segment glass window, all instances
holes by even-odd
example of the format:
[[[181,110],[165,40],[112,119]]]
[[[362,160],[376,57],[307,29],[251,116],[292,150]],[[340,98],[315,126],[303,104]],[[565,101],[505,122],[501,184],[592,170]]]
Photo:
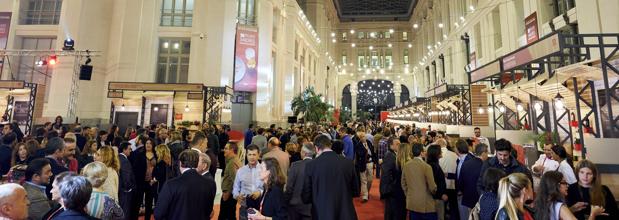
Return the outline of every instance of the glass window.
[[[403,57],[404,64],[409,64],[409,53],[408,49],[404,49],[403,54],[404,54]]]
[[[45,60],[49,57],[43,57],[24,56],[20,57],[15,57],[18,64],[14,70],[17,72],[16,79],[31,83],[35,83],[48,86],[45,87],[45,102],[47,102],[51,86],[51,79],[53,71],[53,67],[49,65],[38,66],[34,63],[41,60]],[[56,45],[56,38],[22,38],[21,47],[20,49],[33,50],[54,50]]]
[[[190,39],[161,38],[159,44],[159,52],[157,66],[156,83],[187,83],[188,77],[188,73],[190,49]]]
[[[192,25],[193,12],[194,4],[193,6],[194,0],[163,0],[163,3],[161,11],[161,18],[160,25],[163,26],[186,27],[191,27]]]
[[[342,32],[342,41],[347,41],[347,33],[346,32]]]
[[[251,25],[255,25],[255,21],[256,21],[254,10],[255,10],[255,0],[239,0],[238,9],[238,16],[237,18],[239,23],[242,24]]]
[[[347,56],[346,52],[342,52],[342,59],[341,57],[342,61],[341,59],[342,64],[344,64],[344,65],[348,63],[347,60]]]
[[[361,39],[365,38],[365,33],[363,32],[358,32],[358,38]]]
[[[402,37],[403,41],[407,41],[408,39],[408,34],[405,30],[403,33],[402,31]]]
[[[295,41],[294,57],[295,60],[298,60],[299,44],[299,42],[297,41]]]
[[[502,46],[501,23],[501,18],[499,12],[499,7],[496,7],[492,12],[492,19],[493,27],[495,35],[494,36],[494,40],[495,50],[501,48]]]
[[[372,67],[376,67],[380,66],[379,58],[378,53],[377,51],[371,51],[371,65]]]
[[[393,61],[392,60],[392,51],[391,49],[387,49],[387,50],[385,54],[385,66],[389,67],[390,66],[391,66]]]
[[[385,32],[384,35],[386,39],[390,39],[391,37],[391,33],[389,32]]]
[[[358,67],[361,68],[366,66],[365,60],[365,56],[363,52],[363,51],[360,50],[358,53]]]
[[[22,25],[55,25],[59,24],[59,20],[61,12],[62,0],[22,0],[20,8],[20,19],[19,23]]]

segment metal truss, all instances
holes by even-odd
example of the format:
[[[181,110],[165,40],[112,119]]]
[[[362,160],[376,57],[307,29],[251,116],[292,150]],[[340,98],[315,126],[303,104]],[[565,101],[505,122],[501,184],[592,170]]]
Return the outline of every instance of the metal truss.
[[[210,87],[206,86],[204,89],[204,96],[203,105],[204,109],[203,114],[203,122],[219,122],[221,119],[221,112],[223,108],[223,102],[227,99],[232,98],[227,96],[232,96],[231,88],[227,86],[223,87]]]

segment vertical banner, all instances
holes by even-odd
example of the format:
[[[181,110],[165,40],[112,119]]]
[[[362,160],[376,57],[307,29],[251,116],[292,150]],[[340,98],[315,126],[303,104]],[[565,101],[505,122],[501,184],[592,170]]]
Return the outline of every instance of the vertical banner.
[[[28,122],[28,116],[29,106],[27,101],[15,101],[14,104],[13,121],[17,121],[19,125],[26,125]]]
[[[538,40],[539,38],[538,31],[537,16],[536,12],[533,12],[533,13],[525,18],[525,29],[527,44],[529,44]]]
[[[257,75],[258,53],[258,32],[256,28],[244,27],[238,26],[236,36],[235,55],[234,78],[234,91],[256,92],[257,88]]]
[[[6,49],[7,45],[10,27],[12,13],[10,12],[0,12],[0,49]],[[0,72],[2,72],[4,60],[4,58],[0,58]]]

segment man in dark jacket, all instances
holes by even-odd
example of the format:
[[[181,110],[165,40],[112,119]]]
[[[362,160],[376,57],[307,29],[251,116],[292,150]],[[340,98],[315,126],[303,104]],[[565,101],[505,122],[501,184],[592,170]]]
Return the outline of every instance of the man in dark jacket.
[[[507,175],[518,172],[527,175],[529,179],[533,182],[532,176],[530,171],[526,167],[526,166],[518,162],[511,154],[513,148],[510,142],[504,139],[500,139],[495,142],[495,148],[496,156],[484,161],[482,167],[480,171],[480,176],[477,182],[477,189],[479,194],[483,194],[483,182],[481,177],[488,168],[491,167],[497,168],[504,171]]]
[[[307,163],[309,163],[315,154],[315,148],[313,144],[309,143],[303,145],[301,152],[303,160],[292,163],[292,164],[288,171],[288,177],[286,187],[285,196],[288,206],[288,216],[289,220],[307,220],[311,219],[311,204],[304,204],[302,201],[301,196],[303,188],[305,173],[305,168]]]
[[[189,149],[182,152],[179,157],[180,167],[182,174],[178,177],[168,180],[162,189],[159,193],[159,197],[154,214],[156,219],[166,219],[170,220],[177,219],[210,219],[212,214],[216,185],[210,182],[196,171],[199,160],[199,152]]]
[[[327,136],[323,135],[319,135],[313,140],[318,153],[317,158],[307,163],[305,171],[305,180],[303,186],[302,201],[307,204],[312,202],[312,217],[315,219],[337,219],[356,220],[357,216],[352,200],[359,195],[359,184],[356,180],[356,172],[352,161],[335,154],[331,149],[331,142]]]
[[[147,135],[142,135],[137,138],[136,143],[137,148],[133,151],[131,153],[128,157],[129,160],[133,169],[133,173],[136,181],[136,185],[135,189],[132,194],[132,202],[130,214],[131,214],[129,219],[136,220],[138,219],[139,210],[143,200],[144,192],[144,188],[140,181],[145,180],[146,170],[147,170],[146,163],[146,156],[145,149],[144,145],[149,138]]]
[[[80,153],[81,151],[82,153],[85,143],[86,145],[87,139],[82,133],[83,130],[81,126],[80,128],[79,126],[75,128],[74,127],[74,132],[76,136],[76,144],[79,149]]]
[[[478,181],[482,164],[481,160],[469,152],[468,144],[464,139],[460,139],[456,142],[456,146],[459,159],[457,160],[456,181],[456,189],[458,193],[458,199],[460,219],[468,219],[470,210],[475,206],[479,199],[479,195],[475,187]]]
[[[352,139],[354,148],[355,162],[355,166],[360,183],[361,191],[362,203],[367,202],[369,197],[369,191],[371,187],[373,179],[373,165],[377,158],[374,152],[373,147],[371,141],[367,140],[366,137],[365,128],[361,126],[357,128],[356,134]]]
[[[382,169],[380,183],[380,193],[381,199],[384,199],[385,203],[384,219],[389,220],[397,220],[406,219],[406,215],[407,211],[405,205],[406,198],[401,184],[401,177],[402,173],[401,168],[397,167],[396,153],[399,149],[400,143],[399,139],[395,137],[389,137],[387,143],[389,147],[383,158],[383,162],[381,166]]]
[[[7,174],[11,167],[12,143],[16,141],[16,136],[14,133],[10,133],[5,135],[2,137],[2,145],[0,145],[0,177]]]
[[[60,195],[63,202],[63,206],[65,210],[53,219],[74,220],[91,220],[96,218],[89,216],[85,211],[86,206],[90,200],[90,198],[92,191],[92,186],[86,178],[82,176],[72,176],[66,178],[62,183],[60,187]]]
[[[56,175],[69,170],[64,166],[63,162],[64,150],[64,142],[62,138],[58,137],[54,137],[49,140],[46,146],[45,151],[46,157],[50,162],[51,167],[53,175],[50,178],[50,183],[46,187],[46,193],[49,199],[51,199],[51,193],[52,185]]]
[[[119,152],[120,150],[119,156],[120,165],[119,176],[119,188],[118,192],[119,204],[121,208],[122,208],[127,219],[131,216],[131,212],[132,194],[136,187],[136,182],[132,166],[128,158],[131,154],[131,144],[128,142],[124,142],[120,144]]]

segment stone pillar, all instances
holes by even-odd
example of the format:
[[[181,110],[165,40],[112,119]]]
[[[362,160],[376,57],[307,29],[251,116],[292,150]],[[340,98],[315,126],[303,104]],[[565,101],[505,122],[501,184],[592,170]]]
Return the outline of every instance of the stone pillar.
[[[352,84],[350,87],[351,99],[351,112],[354,120],[355,117],[356,119],[357,105],[357,96],[358,92],[357,90],[357,86],[356,84]]]
[[[394,89],[395,103],[393,103],[397,106],[399,103],[400,105],[401,85],[401,84],[397,82],[395,83],[394,84]]]

